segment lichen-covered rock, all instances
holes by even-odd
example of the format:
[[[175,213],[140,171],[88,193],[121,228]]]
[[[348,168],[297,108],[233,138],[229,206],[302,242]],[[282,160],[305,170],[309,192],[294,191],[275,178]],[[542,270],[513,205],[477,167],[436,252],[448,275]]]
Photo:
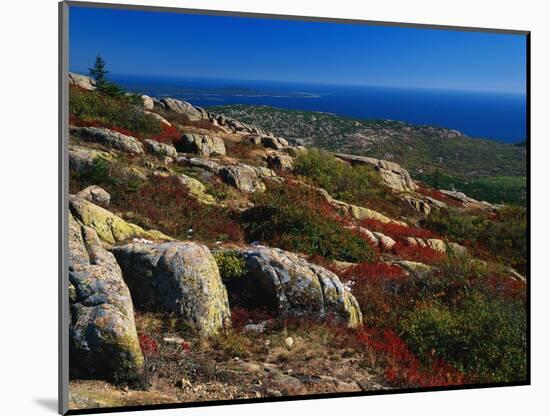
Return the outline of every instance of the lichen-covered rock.
[[[286,139],[282,138],[278,138],[270,136],[262,136],[261,138],[261,142],[264,147],[280,150],[288,146],[288,142]]]
[[[206,170],[206,171],[218,174],[222,166],[218,163],[212,160],[199,158],[188,158],[184,156],[179,156],[176,160],[177,163],[181,165],[186,166],[194,167]]]
[[[203,156],[224,155],[226,154],[226,150],[224,142],[220,137],[214,136],[194,134],[184,134],[181,139],[176,144],[177,151],[185,153],[191,153],[198,154]]]
[[[350,227],[346,227],[346,228],[355,230],[363,237],[370,241],[374,246],[378,246],[379,242],[379,240],[375,235],[374,233],[367,229],[363,227],[357,226],[348,226]]]
[[[70,364],[71,372],[76,375],[110,379],[132,378],[137,375],[143,364],[143,358],[135,326],[133,306],[129,290],[122,278],[121,271],[113,255],[102,247],[96,232],[92,228],[81,225],[71,214],[69,220],[69,277],[71,289],[70,300]]]
[[[406,272],[414,274],[418,276],[423,276],[434,270],[434,267],[423,263],[403,260],[399,260],[392,263],[400,267],[406,271]]]
[[[175,147],[169,144],[161,143],[157,141],[149,139],[144,140],[144,144],[147,150],[151,153],[157,156],[165,157],[165,156],[174,158],[177,157],[177,152]]]
[[[475,199],[468,196],[462,192],[457,191],[453,190],[446,190],[440,189],[439,191],[445,195],[463,203],[464,206],[473,208],[493,210],[497,208],[497,206],[485,201],[479,201]]]
[[[424,239],[416,237],[407,237],[405,240],[409,246],[410,245],[424,247],[437,251],[441,253],[446,253],[447,247],[444,241],[440,239],[432,238],[428,239]]]
[[[409,245],[424,247],[427,247],[427,245],[424,239],[416,237],[406,237],[405,240],[405,242]]]
[[[428,248],[430,248],[441,253],[446,253],[446,246],[444,241],[440,239],[432,238],[428,239],[426,239],[425,242]]]
[[[69,149],[69,166],[70,170],[76,173],[81,173],[93,167],[97,159],[100,158],[107,161],[114,159],[114,156],[107,152],[79,147],[71,146]]]
[[[211,195],[207,193],[205,185],[198,180],[189,176],[182,174],[178,175],[178,180],[188,189],[190,194],[200,201],[206,203],[211,203],[215,202],[215,198]]]
[[[102,203],[108,205],[110,202],[110,194],[102,188],[96,185],[90,185],[76,194],[76,197],[85,199],[91,202],[96,203]]]
[[[133,238],[144,238],[154,240],[171,240],[171,238],[156,230],[151,230],[147,231],[137,225],[126,222],[121,218],[107,210],[83,198],[78,197],[72,194],[69,198],[69,205],[70,211],[74,217],[84,225],[89,227],[95,230],[101,240],[109,244],[113,244],[123,242]]]
[[[457,243],[452,242],[448,242],[447,245],[447,253],[453,255],[457,257],[462,257],[467,256],[468,252],[467,248]]]
[[[431,207],[429,203],[423,199],[407,194],[403,194],[405,195],[401,195],[401,199],[408,203],[408,205],[416,211],[423,214],[427,216],[431,213]]]
[[[102,144],[128,153],[137,154],[144,154],[143,146],[139,140],[133,137],[122,134],[106,128],[92,127],[70,127],[70,133],[79,137],[83,140]]]
[[[372,232],[378,239],[380,247],[386,250],[390,250],[397,243],[390,237],[385,235],[385,234],[378,232]]]
[[[442,202],[430,197],[426,197],[414,196],[410,194],[403,194],[399,197],[410,205],[410,207],[416,211],[421,213],[427,216],[431,213],[433,209],[444,209],[448,206],[443,202]]]
[[[88,90],[93,90],[97,87],[95,87],[96,83],[92,78],[82,75],[70,72],[69,75],[69,84],[72,85]]]
[[[171,98],[165,98],[160,101],[163,109],[185,115],[191,121],[197,121],[202,119],[203,117],[202,113],[190,103],[184,101]]]
[[[236,251],[245,260],[245,275],[240,278],[241,282],[234,285],[228,284],[228,290],[232,293],[232,297],[240,298],[251,307],[264,307],[275,311],[282,316],[304,316],[320,320],[331,317],[344,321],[350,328],[362,324],[362,316],[360,308],[355,298],[344,286],[340,281],[337,275],[322,267],[308,262],[304,259],[293,253],[274,248],[264,247],[253,247]]]
[[[346,204],[352,217],[358,220],[369,219],[373,219],[385,223],[393,223],[403,225],[407,225],[401,221],[394,220],[378,212],[368,208],[363,207],[350,204]]]
[[[140,97],[142,100],[144,109],[149,110],[153,110],[154,106],[154,103],[153,98],[147,95],[140,95]]]
[[[353,230],[372,243],[373,246],[381,248],[385,250],[390,250],[396,243],[396,241],[390,237],[380,232],[373,232],[363,227],[359,226],[346,226],[347,229]]]
[[[220,169],[219,173],[223,180],[241,191],[247,193],[262,192],[266,190],[265,185],[258,174],[258,170],[251,166],[243,164],[235,165],[224,166]]]
[[[161,244],[149,243],[133,243],[113,248],[113,252],[119,263],[135,304],[144,308],[174,314],[181,318],[187,325],[203,335],[213,335],[230,324],[230,313],[227,292],[221,280],[218,268],[214,257],[206,246],[190,242],[170,242]]]
[[[269,168],[282,171],[292,171],[294,167],[294,161],[292,157],[287,154],[278,152],[272,152],[267,155],[266,158]]]

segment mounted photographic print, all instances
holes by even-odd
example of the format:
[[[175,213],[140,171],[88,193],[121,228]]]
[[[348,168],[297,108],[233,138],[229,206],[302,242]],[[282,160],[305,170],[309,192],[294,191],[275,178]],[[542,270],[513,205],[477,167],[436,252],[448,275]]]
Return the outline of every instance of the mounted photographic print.
[[[60,412],[70,414],[413,392],[430,390],[529,385],[529,32],[335,19],[74,2],[62,2],[60,14]]]

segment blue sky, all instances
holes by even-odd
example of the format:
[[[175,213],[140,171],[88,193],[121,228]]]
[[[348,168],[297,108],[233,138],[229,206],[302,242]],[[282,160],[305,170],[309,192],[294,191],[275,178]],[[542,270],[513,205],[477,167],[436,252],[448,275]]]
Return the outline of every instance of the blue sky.
[[[107,62],[108,68],[114,74],[288,81],[333,84],[364,85],[514,92],[525,92],[526,66],[526,41],[523,35],[494,34],[334,23],[308,22],[119,10],[70,7],[70,71],[86,73],[99,52]]]

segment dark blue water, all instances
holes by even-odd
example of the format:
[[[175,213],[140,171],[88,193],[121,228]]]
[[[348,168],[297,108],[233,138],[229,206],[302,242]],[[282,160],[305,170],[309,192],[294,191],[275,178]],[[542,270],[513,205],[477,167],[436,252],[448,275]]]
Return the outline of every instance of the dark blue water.
[[[112,79],[128,90],[160,98],[168,96],[188,101],[195,105],[204,107],[231,104],[268,105],[280,108],[328,112],[360,119],[381,119],[400,120],[415,124],[434,125],[459,130],[472,137],[481,137],[511,143],[524,141],[526,137],[526,98],[524,94],[467,91],[376,87],[365,87],[252,81],[143,77],[114,75]]]

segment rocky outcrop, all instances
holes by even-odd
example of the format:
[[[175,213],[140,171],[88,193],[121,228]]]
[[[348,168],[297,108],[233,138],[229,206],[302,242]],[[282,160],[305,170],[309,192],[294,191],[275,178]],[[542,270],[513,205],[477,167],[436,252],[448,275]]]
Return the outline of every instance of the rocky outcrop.
[[[145,147],[147,151],[157,156],[162,157],[166,156],[174,158],[178,157],[177,156],[177,151],[175,147],[169,144],[163,143],[150,139],[146,139],[144,142]]]
[[[154,101],[152,97],[142,94],[144,95],[140,95],[140,97],[142,100],[144,109],[149,110],[153,110],[154,108]]]
[[[467,248],[457,243],[451,242],[446,242],[440,239],[434,238],[426,239],[415,237],[406,237],[405,242],[410,245],[428,248],[442,253],[461,257],[467,255]]]
[[[107,152],[97,150],[84,148],[75,146],[71,146],[69,149],[69,166],[70,170],[76,173],[81,173],[93,167],[97,159],[100,158],[107,161],[111,160],[115,157]]]
[[[179,156],[176,160],[178,164],[185,166],[193,167],[205,170],[212,173],[218,174],[222,167],[220,164],[212,160],[200,158],[190,158],[183,156]]]
[[[408,203],[408,205],[416,211],[423,214],[427,216],[431,213],[433,209],[446,209],[447,205],[443,202],[442,202],[430,197],[426,197],[414,196],[410,194],[403,194],[399,197],[403,200]]]
[[[397,265],[408,273],[419,276],[423,276],[429,273],[434,270],[434,267],[423,263],[411,261],[403,260],[398,260],[391,263]]]
[[[328,192],[324,189],[313,186],[301,181],[294,181],[299,183],[302,186],[316,191],[329,203],[343,215],[351,215],[355,220],[373,219],[385,223],[398,224],[396,225],[409,226],[406,222],[393,219],[371,209],[351,204],[332,198]]]
[[[95,231],[91,227],[83,226],[70,214],[69,219],[69,270],[70,292],[70,364],[72,374],[79,376],[115,379],[133,378],[138,374],[143,364],[143,358],[135,326],[133,305],[128,288],[124,282],[121,271],[113,255],[103,248]]]
[[[191,153],[198,154],[203,156],[224,155],[227,153],[223,139],[216,136],[193,134],[184,134],[181,139],[176,144],[177,151],[185,153]]]
[[[137,225],[126,222],[121,218],[107,210],[85,199],[72,194],[69,198],[69,207],[72,214],[79,222],[95,231],[103,242],[110,244],[120,243],[133,238],[144,238],[154,240],[171,240],[171,238],[158,231],[154,230],[147,231]]]
[[[163,110],[172,111],[180,114],[184,114],[190,121],[197,121],[203,119],[203,113],[198,109],[189,103],[184,101],[171,98],[163,98],[159,103]]]
[[[212,160],[197,158],[190,158],[180,155],[177,159],[177,163],[184,166],[188,166],[202,169],[208,172],[219,175],[224,182],[236,188],[242,192],[246,193],[263,192],[266,188],[263,180],[269,178],[275,180],[280,179],[274,171],[268,168],[259,166],[253,166],[242,163],[236,164],[221,164]]]
[[[467,248],[457,243],[452,242],[448,242],[447,245],[447,251],[446,249],[447,254],[453,255],[458,257],[462,257],[467,256],[468,252]]]
[[[406,226],[408,225],[405,222],[392,219],[376,211],[367,208],[346,203],[342,201],[337,200],[330,198],[329,202],[331,202],[342,214],[351,216],[357,220],[371,219],[379,221],[383,223],[391,223]]]
[[[114,248],[113,252],[119,263],[125,280],[129,286],[135,305],[150,310],[176,314],[186,325],[203,335],[212,335],[230,325],[230,314],[227,293],[221,280],[216,261],[206,246],[190,242],[170,242],[161,244],[147,243],[134,243]]]
[[[235,286],[228,285],[228,290],[238,292],[231,294],[253,307],[263,307],[276,311],[279,316],[304,316],[319,320],[331,317],[341,320],[351,327],[359,326],[362,322],[362,314],[356,299],[342,284],[337,275],[322,267],[308,262],[295,254],[278,249],[258,246],[246,249],[241,249],[237,252],[245,261],[245,274],[240,282]]]
[[[339,153],[336,153],[335,156],[343,160],[352,164],[364,164],[372,166],[378,171],[384,183],[393,190],[401,192],[412,191],[416,191],[418,187],[411,178],[409,172],[398,164],[397,163],[385,160],[381,160],[369,157],[352,155]]]
[[[280,171],[286,171],[284,172],[292,171],[294,167],[294,161],[292,157],[287,154],[279,152],[271,152],[266,155],[266,160],[268,164],[269,168]]]
[[[261,178],[263,174],[258,169],[248,165],[242,164],[238,165],[234,165],[224,166],[220,169],[219,174],[225,182],[233,186],[242,192],[248,193],[261,192],[265,191],[266,187]]]
[[[107,205],[110,203],[110,194],[102,188],[98,186],[94,185],[90,185],[76,194],[76,198],[82,198],[94,203],[101,203]]]
[[[150,111],[147,110],[144,112],[157,120],[162,124],[169,127],[172,125],[170,122],[163,117],[157,113]]]
[[[380,247],[386,250],[389,250],[393,248],[393,246],[397,243],[392,238],[380,232],[372,232],[377,239]]]
[[[69,73],[69,84],[75,86],[88,90],[94,90],[96,87],[96,82],[92,78],[82,75],[70,72]]]
[[[143,147],[140,141],[136,138],[122,134],[106,128],[90,127],[70,127],[70,134],[77,136],[83,140],[102,144],[102,145],[133,154],[144,154]]]
[[[464,206],[469,207],[489,209],[495,209],[496,207],[492,204],[485,201],[479,201],[475,199],[468,196],[462,192],[451,190],[453,191],[447,190],[438,190],[443,194],[456,200],[463,203]]]
[[[278,138],[271,136],[261,136],[261,144],[265,147],[273,149],[280,150],[286,147],[289,145],[287,140],[283,138]]]
[[[207,193],[206,188],[199,180],[183,174],[177,176],[179,181],[186,187],[191,195],[201,202],[206,203],[215,203],[215,198],[211,195]]]
[[[390,237],[382,233],[378,232],[373,232],[363,227],[359,226],[348,226],[344,228],[346,228],[354,231],[367,240],[374,246],[386,250],[391,250],[396,243],[396,241]]]

